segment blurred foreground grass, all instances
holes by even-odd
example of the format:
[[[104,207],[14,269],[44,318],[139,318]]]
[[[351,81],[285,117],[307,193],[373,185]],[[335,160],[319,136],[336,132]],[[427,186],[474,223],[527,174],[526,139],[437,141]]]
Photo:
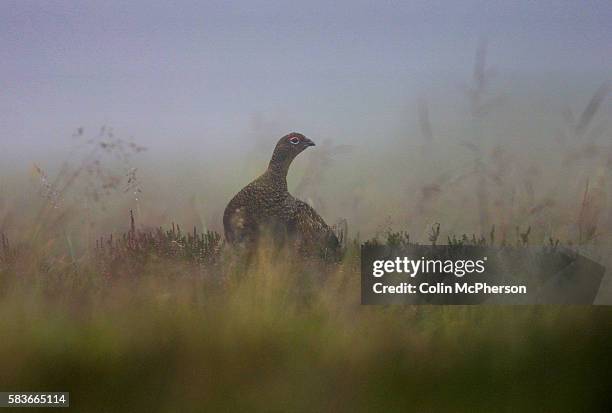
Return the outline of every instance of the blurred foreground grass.
[[[242,411],[532,411],[568,412],[607,411],[612,379],[612,307],[452,307],[406,306],[372,307],[360,306],[358,259],[354,251],[334,269],[300,265],[282,253],[263,252],[250,264],[226,258],[214,274],[170,259],[152,260],[118,276],[101,274],[87,257],[49,262],[34,251],[11,264],[0,268],[0,357],[1,361],[0,388],[4,391],[70,391],[72,411],[159,411],[163,412]]]

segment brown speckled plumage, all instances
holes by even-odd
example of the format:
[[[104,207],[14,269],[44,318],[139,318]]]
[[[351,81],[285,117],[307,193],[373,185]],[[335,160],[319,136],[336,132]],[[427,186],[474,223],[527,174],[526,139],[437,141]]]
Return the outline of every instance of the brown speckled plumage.
[[[339,246],[338,240],[332,230],[310,205],[294,197],[288,192],[286,178],[288,170],[294,158],[306,148],[314,145],[313,141],[298,133],[291,133],[281,138],[275,148],[267,170],[260,176],[244,188],[230,201],[225,210],[223,220],[226,240],[233,244],[248,244],[256,241],[263,231],[270,231],[274,238],[286,242],[295,242],[297,250],[308,255],[318,254],[327,256],[335,254]]]

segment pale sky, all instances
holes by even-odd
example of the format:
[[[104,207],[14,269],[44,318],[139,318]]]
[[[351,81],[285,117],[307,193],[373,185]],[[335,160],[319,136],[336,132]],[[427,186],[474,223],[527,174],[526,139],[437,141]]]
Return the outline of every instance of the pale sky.
[[[104,123],[148,146],[163,148],[196,144],[196,151],[219,146],[224,141],[248,139],[253,117],[258,115],[277,123],[280,131],[300,130],[312,135],[384,134],[385,115],[426,91],[453,91],[469,78],[475,47],[481,35],[490,39],[490,59],[506,78],[550,81],[549,89],[564,88],[575,91],[584,86],[584,98],[612,74],[612,1],[445,1],[328,1],[237,1],[126,1],[1,1],[0,6],[0,72],[3,81],[0,96],[0,151],[24,159],[61,145],[76,127],[96,128]]]

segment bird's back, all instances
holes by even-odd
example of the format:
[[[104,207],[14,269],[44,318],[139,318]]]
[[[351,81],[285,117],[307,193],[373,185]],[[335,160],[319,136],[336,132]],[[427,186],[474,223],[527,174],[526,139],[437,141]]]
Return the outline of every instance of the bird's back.
[[[261,231],[263,225],[276,217],[281,215],[282,206],[288,193],[269,179],[264,174],[237,193],[228,204],[224,212],[223,220],[226,239],[231,243],[249,242],[255,239]]]

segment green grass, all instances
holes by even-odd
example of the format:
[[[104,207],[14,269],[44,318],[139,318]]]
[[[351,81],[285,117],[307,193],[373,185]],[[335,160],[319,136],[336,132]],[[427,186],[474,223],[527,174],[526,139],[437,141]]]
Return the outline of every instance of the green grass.
[[[360,306],[358,259],[353,249],[339,266],[323,267],[313,264],[300,264],[285,253],[262,252],[248,264],[227,255],[213,272],[172,258],[151,259],[108,276],[89,257],[49,261],[43,248],[2,267],[0,297],[0,357],[2,361],[1,390],[70,391],[73,411],[159,411],[163,412],[240,411],[569,411],[604,411],[609,402],[612,309],[603,307],[496,307]]]

